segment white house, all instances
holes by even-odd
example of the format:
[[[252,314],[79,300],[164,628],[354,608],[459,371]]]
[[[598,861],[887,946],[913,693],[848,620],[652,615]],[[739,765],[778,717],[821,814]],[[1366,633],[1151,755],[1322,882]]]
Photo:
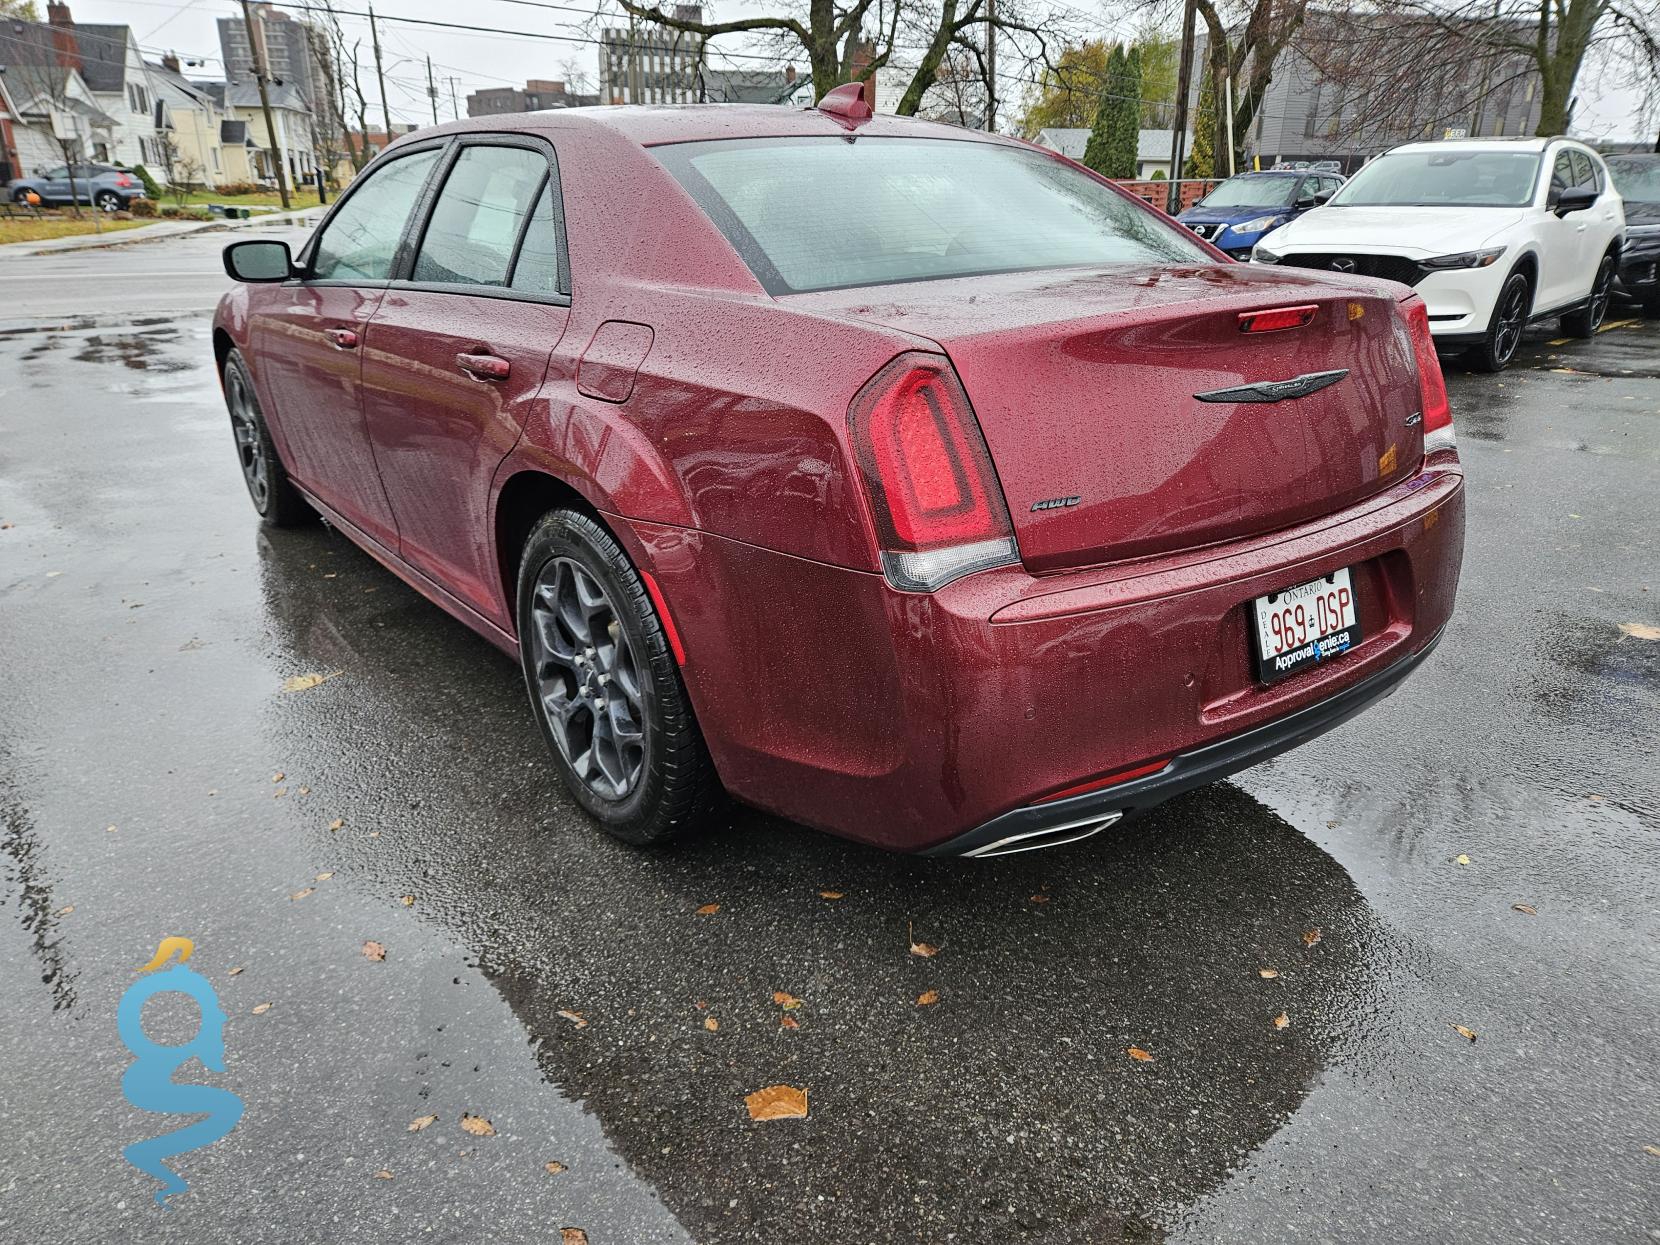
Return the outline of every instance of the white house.
[[[74,67],[75,56],[67,34],[37,23],[0,21],[0,65],[9,120],[0,120],[0,127],[9,132],[11,155],[0,157],[15,165],[12,176],[30,176],[73,160],[95,159],[98,150],[112,141],[117,124],[102,108],[79,70]]]
[[[48,25],[60,39],[70,35],[77,68],[100,109],[113,123],[105,136],[94,141],[89,154],[94,161],[125,165],[143,165],[159,181],[165,180],[157,132],[156,89],[130,26],[75,23],[67,5],[53,0],[47,5]]]

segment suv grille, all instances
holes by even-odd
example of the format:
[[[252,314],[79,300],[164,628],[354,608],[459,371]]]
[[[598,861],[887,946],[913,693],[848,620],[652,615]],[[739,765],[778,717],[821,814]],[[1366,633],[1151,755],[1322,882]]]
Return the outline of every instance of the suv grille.
[[[1427,275],[1416,261],[1401,256],[1362,254],[1324,253],[1284,254],[1279,261],[1282,265],[1295,266],[1375,277],[1396,281],[1411,286]]]

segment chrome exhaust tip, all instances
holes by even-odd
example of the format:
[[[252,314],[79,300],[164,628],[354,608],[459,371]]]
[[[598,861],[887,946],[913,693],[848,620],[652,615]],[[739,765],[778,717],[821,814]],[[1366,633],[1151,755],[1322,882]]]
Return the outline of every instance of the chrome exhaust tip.
[[[1116,811],[1105,815],[1096,813],[1087,818],[1014,834],[962,853],[964,858],[986,858],[1071,844],[1092,836],[1122,820],[1123,813]]]

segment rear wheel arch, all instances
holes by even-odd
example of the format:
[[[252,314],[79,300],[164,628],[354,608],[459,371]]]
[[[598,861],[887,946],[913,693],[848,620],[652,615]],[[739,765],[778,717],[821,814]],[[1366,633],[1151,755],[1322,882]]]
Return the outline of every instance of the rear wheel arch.
[[[517,472],[504,482],[498,493],[495,506],[494,530],[499,585],[508,615],[516,620],[515,603],[517,598],[520,563],[528,537],[545,515],[556,509],[568,509],[590,517],[626,550],[627,545],[588,499],[570,483],[546,472],[528,469]]]

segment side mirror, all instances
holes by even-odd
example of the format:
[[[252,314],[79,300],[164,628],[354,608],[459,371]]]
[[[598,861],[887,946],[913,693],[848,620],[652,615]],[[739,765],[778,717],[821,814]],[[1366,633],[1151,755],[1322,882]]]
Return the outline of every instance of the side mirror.
[[[231,243],[223,250],[223,262],[227,274],[236,281],[248,283],[273,283],[287,280],[297,275],[287,242],[272,240],[249,240]]]
[[[1294,205],[1297,210],[1305,210],[1313,208],[1319,201],[1318,196],[1309,194],[1298,195]]]
[[[1315,195],[1313,201],[1314,206],[1323,206],[1327,204],[1336,192],[1334,191],[1325,191]]]
[[[1593,206],[1599,197],[1599,192],[1593,187],[1575,186],[1566,189],[1551,197],[1556,201],[1550,206],[1559,218],[1573,212],[1586,210]]]

